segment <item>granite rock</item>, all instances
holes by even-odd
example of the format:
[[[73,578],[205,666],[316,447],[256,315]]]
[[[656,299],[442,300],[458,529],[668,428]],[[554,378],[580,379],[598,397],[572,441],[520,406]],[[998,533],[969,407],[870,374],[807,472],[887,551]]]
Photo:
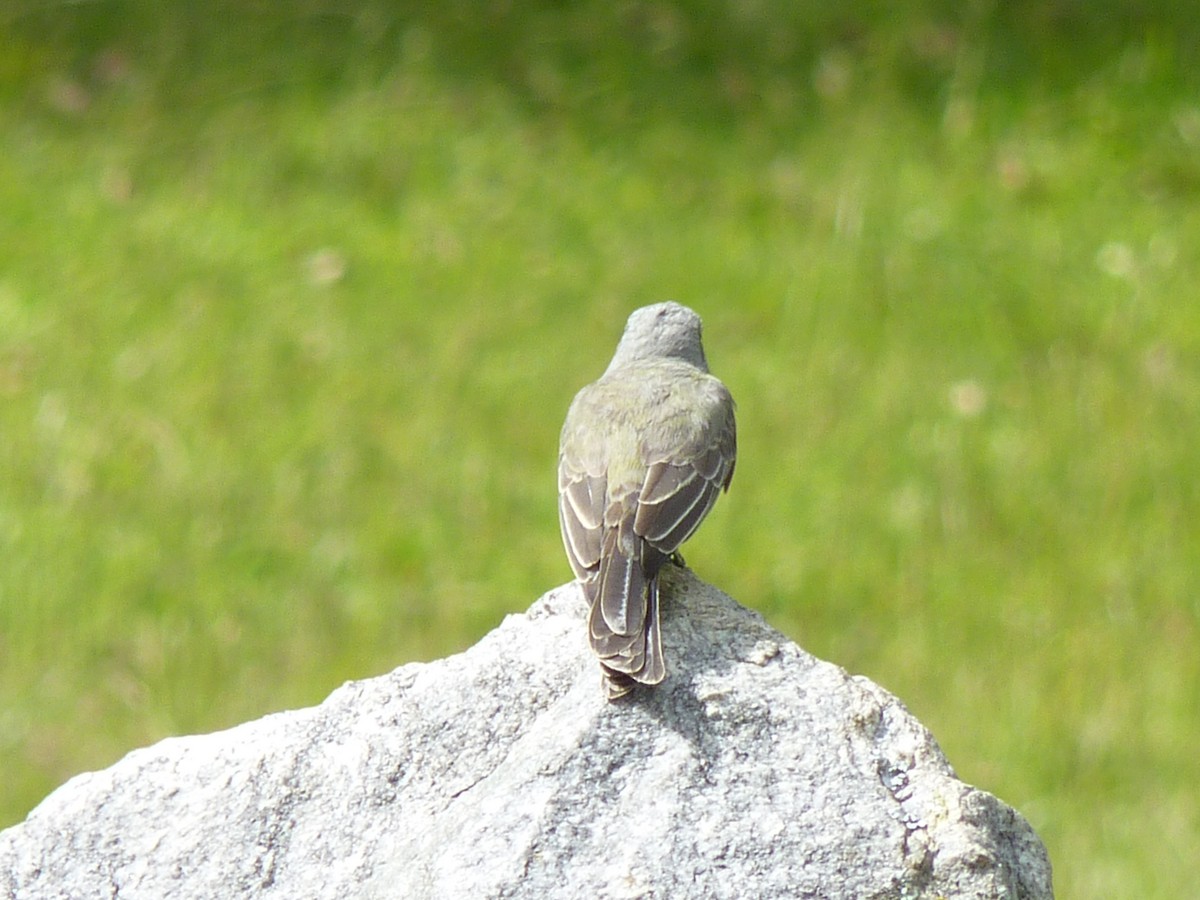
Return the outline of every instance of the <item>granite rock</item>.
[[[49,796],[24,822],[0,833],[0,895],[21,898],[538,898],[1023,898],[1052,898],[1050,866],[1042,843],[1021,816],[996,798],[957,779],[934,739],[897,699],[870,681],[815,658],[731,599],[686,571],[669,568],[664,574],[664,646],[670,672],[665,683],[611,703],[604,699],[598,667],[586,644],[582,595],[574,583],[555,589],[460,654],[343,686],[315,708],[279,713],[219,733],[173,738],[131,753],[107,770],[77,776]]]

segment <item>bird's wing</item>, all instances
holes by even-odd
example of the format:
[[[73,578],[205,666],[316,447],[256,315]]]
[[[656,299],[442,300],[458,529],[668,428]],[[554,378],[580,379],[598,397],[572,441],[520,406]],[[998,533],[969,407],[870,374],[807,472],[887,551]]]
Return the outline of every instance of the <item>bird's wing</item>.
[[[722,434],[702,453],[691,459],[674,459],[655,463],[649,467],[639,498],[634,531],[656,550],[666,555],[673,553],[693,534],[713,506],[720,491],[727,488],[732,478],[736,453],[732,431]]]
[[[583,579],[596,572],[600,559],[607,482],[605,476],[591,476],[577,469],[566,458],[561,458],[558,472],[560,526],[569,561],[577,577]]]

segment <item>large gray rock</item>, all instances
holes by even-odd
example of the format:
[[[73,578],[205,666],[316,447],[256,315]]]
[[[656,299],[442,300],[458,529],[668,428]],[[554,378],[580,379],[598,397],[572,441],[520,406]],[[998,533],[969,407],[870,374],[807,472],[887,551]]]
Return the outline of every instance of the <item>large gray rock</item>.
[[[1050,866],[1043,846],[1024,819],[996,798],[958,781],[932,737],[895,698],[870,682],[813,657],[714,588],[668,566],[663,638],[671,673],[665,684],[611,704],[604,699],[598,669],[585,644],[583,600],[574,584],[556,589],[460,655],[343,686],[316,708],[276,714],[220,733],[171,739],[130,754],[110,769],[76,777],[47,798],[23,823],[0,833],[0,897],[125,898],[771,898],[1051,898]]]

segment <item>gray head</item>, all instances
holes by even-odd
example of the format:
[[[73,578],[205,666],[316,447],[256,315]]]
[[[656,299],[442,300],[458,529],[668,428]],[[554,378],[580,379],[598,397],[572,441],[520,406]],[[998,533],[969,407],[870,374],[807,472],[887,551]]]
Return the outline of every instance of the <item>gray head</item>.
[[[673,358],[687,362],[708,373],[708,367],[701,341],[701,320],[698,314],[689,308],[674,302],[664,302],[636,309],[629,317],[624,332],[607,371],[632,363],[664,358]]]

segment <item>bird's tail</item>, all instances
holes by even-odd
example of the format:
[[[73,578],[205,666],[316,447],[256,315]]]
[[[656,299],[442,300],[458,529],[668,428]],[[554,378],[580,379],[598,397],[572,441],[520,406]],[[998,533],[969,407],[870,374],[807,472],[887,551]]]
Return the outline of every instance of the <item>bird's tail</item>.
[[[627,541],[621,541],[623,525],[607,530],[603,540],[599,571],[585,586],[590,604],[589,633],[592,648],[601,661],[609,699],[615,699],[631,691],[635,683],[658,684],[665,676],[659,621],[659,595],[657,569],[648,575],[643,554],[631,552],[642,543],[630,533]]]

